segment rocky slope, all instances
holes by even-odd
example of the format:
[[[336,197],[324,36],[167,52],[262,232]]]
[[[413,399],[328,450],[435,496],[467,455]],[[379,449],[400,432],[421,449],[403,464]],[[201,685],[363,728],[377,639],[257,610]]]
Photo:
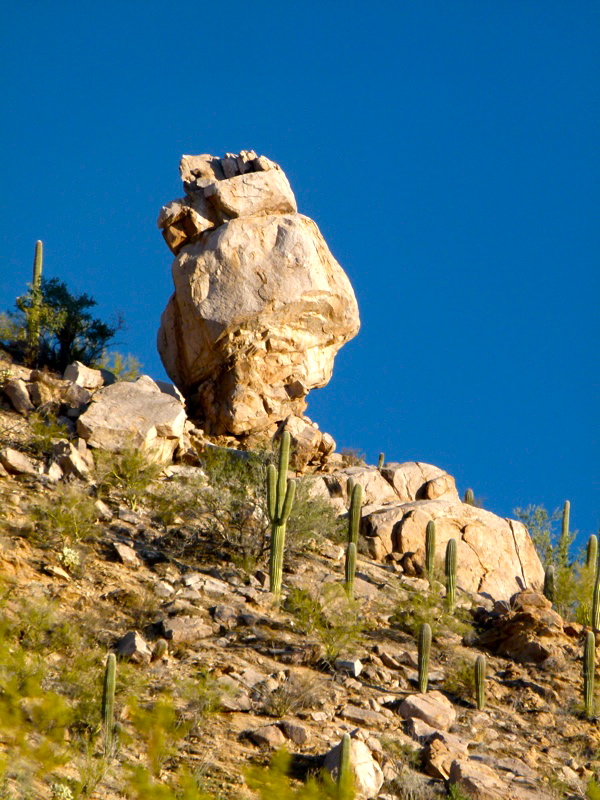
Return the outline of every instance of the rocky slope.
[[[537,591],[541,573],[525,532],[515,524],[460,502],[452,478],[438,468],[406,462],[378,469],[359,466],[307,477],[306,495],[297,508],[318,507],[331,538],[322,535],[321,520],[297,521],[284,576],[284,600],[277,604],[269,592],[260,547],[242,552],[250,537],[266,536],[258,483],[250,481],[251,461],[213,447],[180,417],[180,401],[147,382],[133,388],[137,398],[170,398],[135,423],[137,453],[143,444],[163,465],[148,471],[143,459],[124,468],[117,456],[106,455],[116,440],[106,433],[106,419],[119,427],[128,414],[98,414],[105,388],[85,386],[93,377],[34,375],[6,363],[3,374],[4,402],[0,411],[1,581],[5,621],[0,659],[0,748],[11,757],[3,790],[5,797],[149,797],[152,779],[166,786],[183,780],[182,766],[195,771],[205,790],[217,798],[258,798],[245,771],[250,764],[267,764],[273,751],[284,746],[292,755],[291,773],[300,780],[319,770],[345,731],[352,734],[361,796],[383,800],[445,796],[449,790],[480,798],[582,797],[589,779],[600,774],[598,725],[581,715],[582,626],[565,623]],[[450,616],[444,609],[442,585],[420,577],[425,522],[436,518],[440,549],[452,534],[462,548],[458,610]],[[342,594],[344,541],[322,502],[341,513],[345,510],[349,476],[364,486],[363,537],[355,584],[356,606],[349,605]],[[119,654],[116,708],[122,734],[119,750],[103,760],[99,709],[104,659],[110,650]],[[417,692],[417,633],[423,620],[433,625],[428,694]],[[476,710],[472,686],[473,661],[482,651],[487,655],[486,707]],[[70,437],[43,424],[41,414],[52,409],[71,430]],[[514,543],[505,556],[489,553],[484,537]],[[210,466],[215,453],[234,465],[232,478]],[[84,419],[91,411],[103,419],[96,439]],[[147,767],[153,778],[130,777],[135,766]],[[44,706],[44,696],[65,711],[61,718]],[[67,756],[66,764],[51,756],[58,749]],[[468,553],[488,554],[469,562]],[[84,441],[96,450],[95,463]]]

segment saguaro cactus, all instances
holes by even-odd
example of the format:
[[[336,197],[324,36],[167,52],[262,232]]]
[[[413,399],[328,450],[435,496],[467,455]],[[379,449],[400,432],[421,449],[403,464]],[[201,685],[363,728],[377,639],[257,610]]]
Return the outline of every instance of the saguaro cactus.
[[[555,569],[553,565],[548,565],[545,570],[544,580],[543,593],[548,600],[552,603],[554,602],[555,590]]]
[[[588,540],[586,552],[586,566],[590,569],[596,569],[597,565],[598,555],[598,537],[593,533]]]
[[[427,623],[423,623],[420,629],[418,641],[418,676],[419,692],[426,693],[428,688],[428,672],[432,635],[431,626]]]
[[[600,630],[600,569],[597,568],[594,584],[592,602],[592,617],[591,622],[593,630],[596,631]]]
[[[348,515],[348,543],[353,542],[356,546],[358,543],[358,537],[360,524],[363,494],[362,485],[354,483],[352,487],[351,496],[350,507]]]
[[[570,503],[567,499],[564,504],[563,508],[561,529],[561,533],[558,544],[558,556],[559,566],[568,566],[570,539],[569,527],[570,515]]]
[[[475,691],[476,701],[476,706],[478,710],[482,710],[485,705],[485,689],[486,669],[487,667],[485,655],[479,655],[475,661],[474,672]]]
[[[592,631],[588,631],[586,637],[584,647],[583,668],[584,700],[585,714],[588,719],[594,716],[594,696],[595,662],[595,636]]]
[[[425,564],[427,576],[430,583],[432,582],[434,573],[436,538],[436,528],[434,520],[430,520],[427,524],[426,528],[425,543]]]
[[[104,732],[104,753],[105,757],[110,757],[113,747],[113,740],[115,727],[114,718],[114,704],[116,680],[116,658],[115,654],[111,653],[107,656],[104,677],[102,703],[102,716]]]
[[[355,542],[350,541],[347,545],[345,567],[345,586],[347,594],[351,601],[354,597],[354,583],[356,567],[356,562],[357,548]]]
[[[351,747],[351,738],[348,733],[344,733],[341,740],[339,748],[339,756],[337,778],[337,783],[341,792],[348,791],[352,785],[352,777],[350,761]]]
[[[27,365],[31,367],[37,366],[39,355],[40,321],[42,298],[41,284],[43,263],[43,246],[42,241],[36,241],[32,276],[31,293],[31,304],[27,316],[27,327],[26,360]]]
[[[383,452],[382,451],[379,455],[378,464],[378,469],[380,472],[384,465],[385,461],[385,456]]]
[[[447,542],[445,557],[446,594],[446,602],[448,610],[452,613],[454,610],[456,602],[456,582],[457,560],[457,544],[455,539],[451,539]]]
[[[269,518],[271,523],[270,563],[269,565],[270,587],[271,592],[277,596],[281,593],[283,562],[286,526],[292,507],[296,486],[296,481],[287,477],[289,463],[290,441],[290,433],[286,430],[281,437],[279,455],[278,468],[271,464],[267,467],[267,503]]]
[[[473,506],[474,504],[474,494],[472,489],[468,488],[465,492],[464,497],[464,503]]]

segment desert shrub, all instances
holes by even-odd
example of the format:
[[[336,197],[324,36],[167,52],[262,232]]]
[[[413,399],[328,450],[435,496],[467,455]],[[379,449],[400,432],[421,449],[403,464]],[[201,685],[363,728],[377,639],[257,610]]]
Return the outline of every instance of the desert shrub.
[[[28,418],[28,422],[31,434],[27,447],[28,451],[39,456],[46,456],[51,454],[54,444],[59,440],[68,438],[68,431],[65,425],[57,421],[56,417],[51,414],[46,413],[34,412]]]
[[[96,528],[96,511],[93,499],[81,488],[68,485],[58,485],[51,495],[46,495],[32,507],[31,514],[34,524],[33,539],[41,546],[64,550],[71,545],[81,542],[93,536]]]
[[[463,700],[473,701],[475,694],[474,659],[468,659],[463,656],[455,655],[446,664],[444,670],[445,675],[443,685],[445,691]]]
[[[519,508],[514,509],[515,516],[526,526],[536,550],[544,567],[551,565],[561,568],[568,566],[568,550],[575,537],[574,533],[569,535],[567,542],[560,542],[560,534],[556,529],[556,522],[562,518],[562,510],[556,509],[550,513],[541,505],[530,504],[525,509]]]
[[[287,523],[286,534],[286,546],[288,555],[300,552],[309,537],[323,537],[338,543],[346,543],[347,533],[347,521],[338,517],[336,511],[326,498],[312,495],[311,490],[312,483],[310,478],[300,479],[298,482],[292,510]]]
[[[117,381],[135,381],[141,374],[142,364],[136,357],[130,354],[124,355],[116,350],[109,354],[105,350],[98,361],[93,364],[95,368],[108,370],[116,377]]]
[[[159,776],[166,762],[176,754],[182,740],[188,736],[193,725],[176,707],[172,698],[166,694],[152,702],[145,704],[141,704],[136,697],[131,697],[128,704],[129,716],[133,728],[137,736],[144,741],[148,764],[151,774],[155,777]]]
[[[348,447],[345,447],[340,450],[340,454],[342,457],[344,467],[361,466],[365,466],[365,454],[357,449]]]
[[[324,585],[317,596],[313,596],[307,591],[300,589],[293,590],[286,601],[286,607],[294,616],[301,630],[306,634],[316,638],[323,650],[323,661],[329,665],[342,655],[351,654],[359,643],[364,629],[364,624],[359,617],[357,605],[349,600],[341,583],[330,583]]]
[[[447,631],[466,636],[472,631],[471,616],[464,608],[456,607],[452,615],[447,612],[442,597],[436,593],[435,589],[431,591],[410,591],[407,599],[400,602],[394,610],[389,623],[412,636],[417,637],[422,624],[426,622],[431,626],[434,637]]]
[[[288,678],[271,692],[260,683],[256,689],[262,712],[270,716],[280,718],[288,714],[295,714],[303,710],[315,707],[323,697],[324,683],[315,679],[313,674],[307,675],[291,673]]]
[[[99,494],[105,495],[114,490],[121,495],[131,509],[135,510],[144,495],[149,484],[157,479],[162,469],[160,465],[152,461],[148,454],[140,448],[131,445],[116,453],[101,450],[95,451],[96,461],[96,477]]]

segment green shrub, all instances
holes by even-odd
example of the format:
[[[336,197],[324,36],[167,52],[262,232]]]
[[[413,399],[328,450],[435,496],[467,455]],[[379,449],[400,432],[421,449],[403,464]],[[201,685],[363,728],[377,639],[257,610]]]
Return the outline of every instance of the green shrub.
[[[364,624],[359,617],[357,605],[350,601],[342,585],[338,583],[329,583],[324,585],[316,598],[305,590],[297,589],[293,590],[287,599],[285,606],[295,617],[301,630],[307,635],[315,637],[322,648],[324,662],[330,665],[342,655],[352,655],[354,650],[359,643],[364,629]]]
[[[269,767],[255,767],[248,770],[246,774],[246,781],[249,788],[257,792],[261,800],[354,800],[354,792],[349,788],[339,788],[328,775],[323,775],[320,782],[311,777],[306,784],[296,786],[288,776],[290,765],[290,755],[284,750],[280,750],[273,757]]]
[[[116,491],[134,511],[143,497],[149,484],[157,479],[162,470],[162,466],[152,461],[148,454],[138,447],[129,446],[117,453],[100,450],[95,451],[96,467],[96,477],[99,494],[106,495],[112,490]]]
[[[467,635],[472,631],[471,616],[464,608],[456,607],[453,614],[448,613],[441,598],[434,587],[433,591],[409,591],[409,597],[397,605],[389,622],[394,626],[416,638],[423,624],[429,623],[434,637],[446,630],[463,636]]]
[[[59,440],[68,438],[68,431],[66,426],[58,422],[53,415],[36,412],[30,414],[27,420],[31,431],[31,436],[26,448],[35,455],[40,456],[47,456],[51,454],[54,444]]]
[[[94,536],[96,529],[96,511],[93,499],[85,491],[78,487],[60,484],[50,495],[46,495],[36,504],[31,508],[31,515],[34,522],[34,528],[33,537],[40,546],[53,548],[59,550],[64,549]]]

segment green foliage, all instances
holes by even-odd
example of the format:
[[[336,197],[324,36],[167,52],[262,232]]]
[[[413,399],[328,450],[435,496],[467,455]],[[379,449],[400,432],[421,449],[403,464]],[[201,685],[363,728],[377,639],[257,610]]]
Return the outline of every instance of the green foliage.
[[[418,640],[418,676],[419,692],[426,693],[428,688],[428,673],[432,636],[431,626],[427,623],[423,623],[420,630]]]
[[[451,659],[444,665],[444,681],[443,686],[445,691],[463,700],[468,701],[475,699],[475,676],[474,663],[472,660],[459,655],[453,655]]]
[[[359,618],[357,609],[354,603],[350,602],[342,586],[337,583],[328,583],[323,586],[318,596],[314,597],[304,590],[296,589],[291,592],[286,602],[286,608],[294,614],[301,630],[308,636],[315,637],[323,649],[323,660],[330,665],[340,656],[350,654],[359,642],[364,626]]]
[[[555,532],[554,525],[558,519],[561,519],[561,513],[558,509],[550,514],[542,505],[529,505],[525,509],[515,508],[513,513],[527,528],[535,548],[544,567],[552,564],[559,568],[567,565],[563,562],[565,550],[565,541],[560,543],[558,534]],[[567,546],[567,552],[572,540],[572,537]]]
[[[122,318],[117,318],[112,325],[90,315],[89,310],[96,305],[96,301],[86,293],[73,295],[65,283],[56,278],[48,279],[42,278],[39,290],[31,286],[28,292],[16,300],[16,311],[8,315],[18,335],[4,342],[6,348],[25,357],[28,351],[27,336],[31,319],[35,330],[39,331],[38,346],[36,366],[45,366],[61,372],[73,361],[78,360],[88,365],[96,362],[124,324]]]
[[[96,451],[96,476],[99,494],[106,494],[111,490],[116,490],[134,511],[144,495],[149,484],[157,479],[162,469],[160,465],[152,461],[147,453],[140,448],[130,446],[117,453],[101,450]]]
[[[450,784],[448,788],[448,797],[452,800],[471,800],[471,796],[464,793],[460,787],[456,784]]]
[[[136,357],[131,354],[124,355],[116,350],[109,354],[105,349],[98,361],[93,364],[95,368],[108,370],[116,377],[117,381],[134,381],[140,377],[143,365]]]
[[[214,795],[205,793],[198,785],[197,778],[184,768],[179,768],[170,773],[168,784],[153,777],[150,771],[142,766],[137,765],[132,767],[128,786],[130,795],[135,800],[218,800]]]
[[[593,776],[589,780],[586,791],[586,797],[589,800],[600,800],[600,785]]]
[[[58,440],[68,438],[68,432],[66,426],[60,423],[50,414],[44,414],[39,412],[35,412],[30,414],[27,420],[31,431],[31,436],[28,444],[28,448],[34,455],[41,456],[47,456],[51,454],[54,445]]]
[[[259,687],[262,713],[281,719],[289,714],[296,714],[300,711],[315,707],[323,697],[324,682],[317,680],[311,675],[291,673],[286,681],[282,682],[275,690],[266,689],[262,692]]]
[[[246,774],[246,781],[249,788],[257,792],[260,800],[354,800],[354,792],[350,787],[340,787],[334,783],[328,775],[323,775],[320,783],[314,778],[309,779],[306,784],[294,786],[288,775],[290,764],[290,755],[284,750],[280,750],[274,755],[268,768],[255,767],[248,770]]]
[[[152,776],[158,777],[167,761],[175,755],[182,740],[186,738],[190,732],[193,723],[178,711],[171,697],[164,695],[151,703],[142,705],[134,696],[129,700],[129,712],[131,721],[136,734],[145,742],[148,765]]]
[[[39,545],[56,549],[63,549],[68,546],[84,541],[94,536],[96,529],[96,511],[93,498],[79,487],[61,484],[56,487],[52,494],[43,496],[37,504],[32,507],[31,514],[34,524],[34,529],[32,537]]]
[[[423,623],[427,622],[431,626],[433,637],[446,630],[459,634],[463,636],[472,631],[471,616],[465,609],[457,608],[453,614],[449,614],[436,591],[418,591],[408,590],[408,599],[399,603],[394,610],[390,620],[391,624],[412,636],[417,637]]]

